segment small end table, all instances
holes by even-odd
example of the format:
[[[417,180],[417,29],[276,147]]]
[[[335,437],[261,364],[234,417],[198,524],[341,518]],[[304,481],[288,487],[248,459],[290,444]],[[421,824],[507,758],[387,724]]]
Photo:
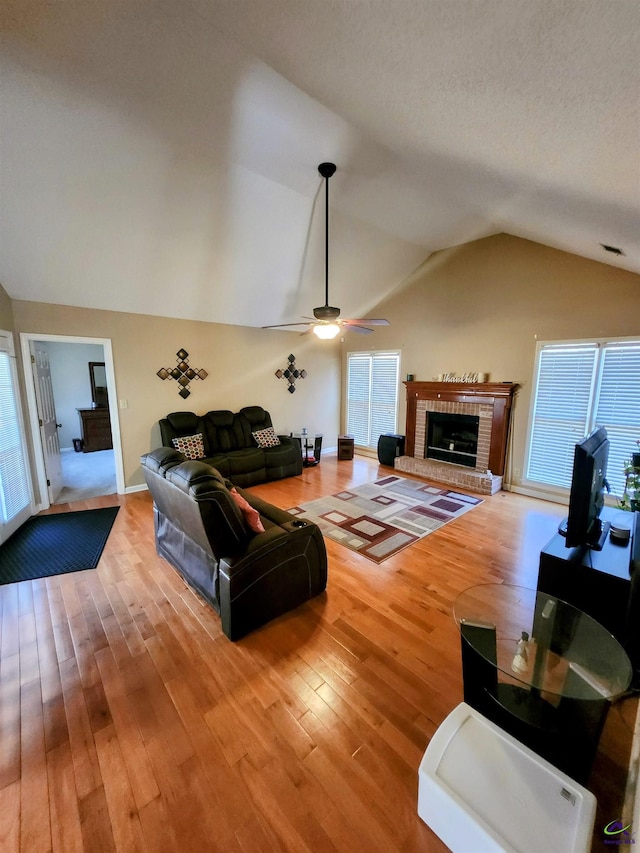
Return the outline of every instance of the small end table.
[[[292,435],[300,444],[304,467],[312,467],[319,464],[321,455],[323,434],[315,434],[312,439],[307,432],[302,432],[304,433]]]
[[[338,443],[337,456],[338,460],[352,460],[354,456],[354,435],[344,434],[342,435],[338,435]]]

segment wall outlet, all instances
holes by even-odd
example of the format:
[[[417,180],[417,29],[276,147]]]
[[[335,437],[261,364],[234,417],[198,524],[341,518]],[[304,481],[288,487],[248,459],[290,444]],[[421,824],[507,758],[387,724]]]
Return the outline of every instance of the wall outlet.
[[[127,409],[128,407],[128,402],[126,399],[122,399],[119,401],[119,405],[120,409]]]
[[[521,469],[519,468],[514,468],[513,472],[514,478],[515,478],[519,480],[521,477]]]

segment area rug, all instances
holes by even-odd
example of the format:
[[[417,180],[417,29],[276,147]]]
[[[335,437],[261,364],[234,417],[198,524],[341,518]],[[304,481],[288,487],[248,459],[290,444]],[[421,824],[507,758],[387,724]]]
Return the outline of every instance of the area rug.
[[[115,506],[89,510],[34,516],[18,529],[0,548],[0,585],[89,569],[96,568],[119,509]]]
[[[387,476],[374,482],[357,487],[289,509],[290,513],[315,522],[325,536],[379,563],[450,522],[482,503],[482,499],[449,489],[441,489],[425,483],[396,476]]]

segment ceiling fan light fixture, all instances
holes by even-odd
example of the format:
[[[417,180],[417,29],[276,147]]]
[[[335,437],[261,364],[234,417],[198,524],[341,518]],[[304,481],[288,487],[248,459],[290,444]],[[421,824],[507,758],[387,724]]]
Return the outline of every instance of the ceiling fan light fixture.
[[[334,339],[340,332],[340,326],[335,323],[331,323],[327,324],[323,323],[313,327],[313,332],[319,339],[326,340]]]

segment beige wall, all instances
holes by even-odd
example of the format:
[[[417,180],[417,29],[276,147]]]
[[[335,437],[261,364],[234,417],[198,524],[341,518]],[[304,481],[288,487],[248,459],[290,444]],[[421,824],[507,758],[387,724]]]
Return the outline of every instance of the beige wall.
[[[340,366],[339,345],[335,342],[321,342],[311,335],[302,338],[294,333],[69,307],[14,300],[13,305],[16,332],[45,335],[63,335],[108,338],[112,343],[118,400],[127,402],[119,411],[126,488],[144,483],[139,461],[140,455],[160,444],[158,420],[173,411],[193,411],[201,413],[214,409],[236,410],[247,405],[261,405],[270,412],[277,432],[298,432],[304,425],[313,433],[324,433],[324,447],[335,446],[339,428]],[[208,378],[191,382],[191,394],[186,401],[178,395],[179,385],[173,380],[160,380],[155,373],[162,367],[173,367],[176,363],[175,352],[181,348],[187,349],[191,366],[208,371]],[[275,378],[275,370],[286,367],[289,353],[296,356],[296,366],[307,371],[307,378],[297,381],[295,394],[288,393],[286,380]]]
[[[523,469],[536,341],[594,337],[640,336],[640,276],[616,268],[503,234],[439,252],[431,256],[404,289],[377,307],[373,315],[387,317],[392,324],[365,338],[346,337],[343,352],[367,349],[400,349],[402,378],[412,372],[418,380],[430,380],[445,372],[488,372],[492,381],[515,381],[521,386],[515,403],[512,436],[511,473],[516,485]],[[404,432],[405,400],[402,392],[399,431]]]
[[[2,286],[0,284],[0,329],[7,331],[13,331],[14,325],[13,313],[11,300]]]
[[[536,341],[592,337],[640,336],[640,276],[507,235],[499,235],[433,254],[402,290],[377,307],[372,314],[389,318],[392,325],[366,337],[346,332],[342,352],[399,348],[402,353],[401,374],[414,373],[417,379],[431,379],[441,372],[487,372],[493,381],[511,380],[521,385],[514,409],[510,474],[517,486],[523,466]],[[189,410],[200,412],[257,404],[269,409],[278,432],[297,432],[303,427],[325,434],[324,447],[335,446],[337,432],[346,425],[339,418],[340,386],[340,344],[290,333],[10,300],[0,287],[0,320],[21,332],[111,338],[118,397],[128,405],[119,411],[126,487],[143,483],[138,456],[160,443],[157,420],[170,411]],[[179,347],[187,348],[191,365],[208,370],[208,379],[191,383],[192,396],[183,401],[173,380],[162,381],[155,375],[160,366],[172,367]],[[297,367],[307,369],[308,378],[298,381],[295,394],[288,394],[285,380],[274,377],[275,370],[286,367],[288,353],[295,354]],[[401,397],[399,430],[404,432],[405,396]]]

